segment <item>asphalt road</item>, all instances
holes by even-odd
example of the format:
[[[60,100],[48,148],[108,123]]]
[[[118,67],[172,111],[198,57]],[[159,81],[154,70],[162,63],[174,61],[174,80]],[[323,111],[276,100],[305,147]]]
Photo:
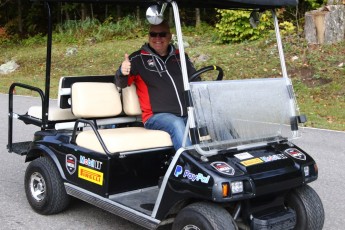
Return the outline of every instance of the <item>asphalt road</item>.
[[[111,229],[141,230],[144,229],[114,215],[100,209],[78,200],[73,201],[68,210],[60,214],[49,216],[43,216],[36,213],[31,209],[26,199],[23,185],[25,171],[27,164],[23,162],[25,158],[12,153],[8,153],[6,148],[7,142],[7,133],[8,125],[7,121],[8,105],[8,95],[0,94],[0,135],[0,229],[24,229],[28,230],[33,229],[37,230],[42,229]],[[311,184],[323,201],[326,217],[324,229],[329,230],[341,230],[345,229],[345,183],[343,182],[345,166],[345,132],[340,132],[305,128],[302,132],[302,138],[294,141],[298,145],[312,155],[318,164],[319,170],[319,179]],[[15,137],[14,141],[24,141],[31,140],[34,132],[37,128],[25,125],[19,121],[15,121]],[[20,113],[26,112],[28,107],[34,104],[40,104],[37,98],[29,97],[15,96],[15,106],[14,111]]]

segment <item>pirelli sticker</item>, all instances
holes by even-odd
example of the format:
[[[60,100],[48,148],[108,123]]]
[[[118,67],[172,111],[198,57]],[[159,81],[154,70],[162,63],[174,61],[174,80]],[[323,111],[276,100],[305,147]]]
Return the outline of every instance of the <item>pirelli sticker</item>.
[[[78,166],[78,177],[80,178],[88,181],[102,186],[103,184],[103,173],[98,171],[96,171],[92,169],[81,166]]]
[[[263,162],[264,161],[259,158],[252,158],[254,159],[244,160],[246,161],[241,161],[240,163],[245,166],[249,166],[258,164],[263,163]]]

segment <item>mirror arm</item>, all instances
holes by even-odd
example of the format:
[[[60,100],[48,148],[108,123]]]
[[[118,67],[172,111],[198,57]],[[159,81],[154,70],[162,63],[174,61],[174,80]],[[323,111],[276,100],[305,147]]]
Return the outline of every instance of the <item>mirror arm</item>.
[[[162,4],[161,10],[159,14],[159,16],[163,16],[165,10],[168,4],[168,2],[167,4],[166,2]]]

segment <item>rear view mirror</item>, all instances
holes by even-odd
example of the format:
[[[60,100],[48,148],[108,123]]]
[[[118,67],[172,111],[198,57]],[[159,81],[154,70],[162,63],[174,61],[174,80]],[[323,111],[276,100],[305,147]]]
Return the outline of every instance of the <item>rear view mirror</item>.
[[[167,4],[168,3],[165,3],[161,6],[157,5],[153,5],[148,8],[146,12],[146,17],[150,24],[157,25],[161,23],[164,19],[163,14],[166,8]]]
[[[260,13],[257,11],[252,11],[250,15],[249,22],[252,27],[255,28],[259,25],[260,21]]]

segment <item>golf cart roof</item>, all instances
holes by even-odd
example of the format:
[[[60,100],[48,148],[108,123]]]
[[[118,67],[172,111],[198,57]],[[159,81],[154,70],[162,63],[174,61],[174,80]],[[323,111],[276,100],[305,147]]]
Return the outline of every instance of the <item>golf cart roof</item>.
[[[177,4],[180,6],[188,7],[209,8],[234,9],[238,8],[249,9],[254,9],[258,8],[263,9],[278,8],[286,6],[295,6],[298,4],[298,0],[176,0]],[[148,5],[154,3],[161,2],[161,3],[165,1],[145,0],[71,0],[46,0],[46,2],[84,2],[107,3],[123,3],[128,4],[132,2],[139,5]],[[169,0],[165,2],[170,2]]]

